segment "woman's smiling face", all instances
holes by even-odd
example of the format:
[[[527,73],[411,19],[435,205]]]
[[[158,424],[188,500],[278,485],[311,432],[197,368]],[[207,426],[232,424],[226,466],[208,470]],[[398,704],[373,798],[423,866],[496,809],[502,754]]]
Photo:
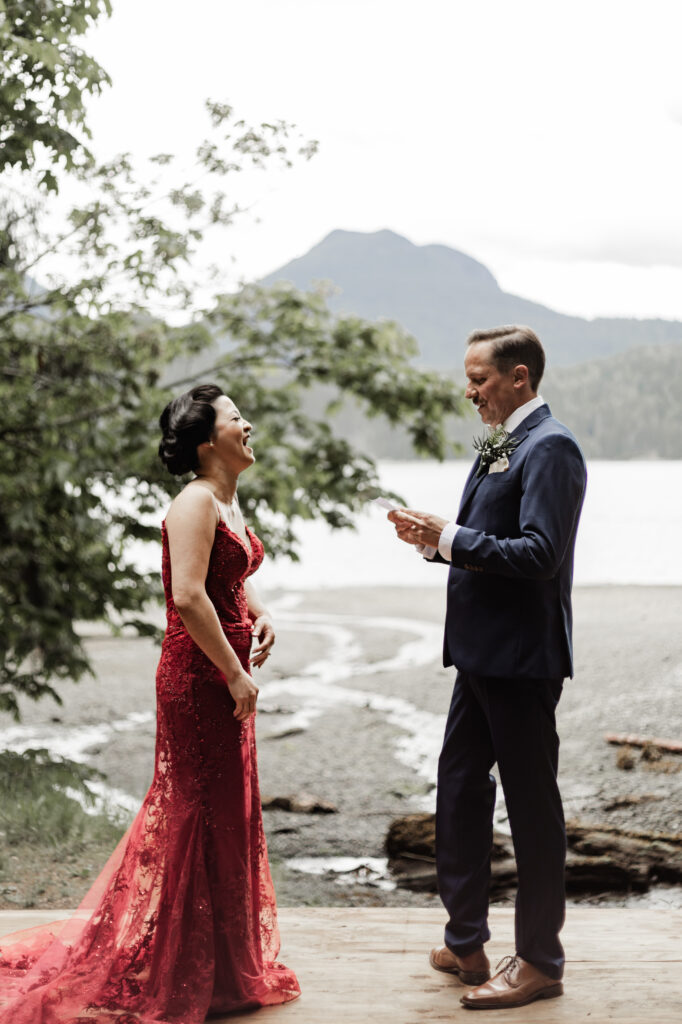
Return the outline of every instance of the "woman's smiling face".
[[[211,443],[214,452],[225,465],[238,472],[255,462],[255,456],[252,449],[248,444],[249,437],[252,430],[251,424],[243,418],[235,405],[227,395],[222,395],[212,403],[216,413],[216,418]]]

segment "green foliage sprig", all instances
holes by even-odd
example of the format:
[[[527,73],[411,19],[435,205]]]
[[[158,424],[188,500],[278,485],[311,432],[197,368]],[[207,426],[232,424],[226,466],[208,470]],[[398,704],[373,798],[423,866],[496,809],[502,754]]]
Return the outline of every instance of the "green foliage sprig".
[[[64,852],[84,842],[106,837],[113,842],[121,835],[122,826],[108,820],[105,814],[95,812],[96,794],[89,784],[91,780],[104,779],[103,775],[91,767],[68,759],[52,757],[46,749],[30,749],[21,753],[5,750],[0,752],[0,845],[15,846],[27,844],[60,848]]]
[[[49,165],[61,160],[69,170],[93,161],[85,141],[91,136],[86,121],[85,99],[86,95],[100,93],[111,81],[103,68],[73,42],[103,15],[111,15],[111,0],[50,0],[4,0],[0,4],[0,42],[4,59],[0,63],[0,171],[12,166],[27,170],[35,168],[39,173],[40,184],[48,191],[58,191],[57,178]]]

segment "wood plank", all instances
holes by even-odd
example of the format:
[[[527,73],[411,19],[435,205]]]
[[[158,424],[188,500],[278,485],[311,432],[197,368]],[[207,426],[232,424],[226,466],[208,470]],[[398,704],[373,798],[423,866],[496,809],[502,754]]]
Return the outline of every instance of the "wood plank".
[[[259,1010],[257,1020],[265,1024],[367,1024],[423,1024],[470,1016],[458,1002],[464,988],[454,978],[431,971],[427,959],[429,949],[442,941],[443,914],[440,910],[412,908],[281,908],[280,921],[283,939],[282,960],[297,971],[304,994],[295,1003]],[[484,1021],[515,1020],[520,1024],[600,1024],[612,1021],[624,1024],[679,1024],[682,1018],[682,911],[608,908],[570,908],[563,936],[568,955],[564,997],[534,1003],[517,1011],[486,1011]],[[513,950],[513,910],[493,909],[490,922],[493,937],[486,950],[493,964]],[[44,911],[0,912],[0,934],[49,922],[67,913]],[[223,1018],[225,1024],[256,1020],[251,1013]]]

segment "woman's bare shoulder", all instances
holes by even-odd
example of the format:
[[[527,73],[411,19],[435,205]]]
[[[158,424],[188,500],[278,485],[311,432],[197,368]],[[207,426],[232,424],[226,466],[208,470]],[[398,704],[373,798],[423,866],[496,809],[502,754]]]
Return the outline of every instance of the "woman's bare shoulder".
[[[167,527],[182,523],[185,524],[193,520],[199,525],[203,526],[209,524],[214,525],[218,518],[218,513],[215,499],[210,489],[205,485],[197,481],[190,481],[173,500],[167,513],[165,522]]]

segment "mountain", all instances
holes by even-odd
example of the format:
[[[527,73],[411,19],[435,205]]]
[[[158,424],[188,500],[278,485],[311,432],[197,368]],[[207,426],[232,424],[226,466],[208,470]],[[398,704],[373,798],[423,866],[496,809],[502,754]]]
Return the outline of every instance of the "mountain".
[[[304,290],[317,281],[331,281],[340,291],[329,300],[332,309],[373,319],[382,317],[397,320],[419,340],[422,364],[443,369],[461,367],[464,340],[473,329],[507,323],[529,324],[538,333],[547,352],[549,366],[566,366],[621,352],[642,345],[682,344],[682,321],[597,318],[593,320],[564,315],[541,305],[502,291],[491,272],[484,265],[461,252],[443,245],[418,246],[388,229],[369,234],[335,230],[303,256],[288,263],[262,280],[266,285],[285,279]]]
[[[389,230],[366,234],[335,230],[304,255],[266,277],[264,284],[287,279],[303,290],[316,281],[331,281],[340,290],[329,300],[333,309],[374,319],[384,317],[397,320],[415,336],[420,346],[420,363],[452,373],[454,382],[463,384],[462,360],[465,337],[475,328],[505,323],[527,323],[537,331],[548,353],[548,371],[540,389],[556,415],[574,431],[589,458],[682,458],[682,321],[599,318],[592,320],[564,315],[526,299],[503,292],[487,267],[461,252],[441,245],[418,246]],[[410,445],[404,432],[374,420],[370,422],[350,403],[345,403],[335,418],[337,429],[357,445],[366,447],[376,457],[410,457]],[[477,417],[451,421],[449,435],[468,449],[471,435],[481,431]],[[310,399],[322,409],[324,394]]]
[[[463,353],[465,336],[477,327],[516,322],[527,323],[537,330],[548,352],[548,369],[540,389],[556,416],[573,430],[589,458],[615,459],[682,458],[682,322],[661,320],[601,319],[592,321],[565,316],[538,304],[503,292],[486,266],[460,252],[441,245],[417,246],[389,230],[367,235],[335,230],[304,256],[263,279],[266,284],[287,279],[302,289],[319,280],[332,280],[342,290],[330,300],[334,309],[374,319],[381,317],[396,319],[415,335],[421,350],[421,364],[444,371],[458,387],[463,384]],[[369,419],[359,406],[348,398],[330,418],[339,434],[375,458],[411,458],[413,454],[406,432],[379,419]],[[482,433],[479,419],[472,410],[469,416],[448,422],[448,436],[469,454],[472,436]],[[337,396],[331,389],[317,385],[303,399],[307,412],[323,416],[328,402]],[[179,360],[173,370],[176,378],[200,374],[219,352]]]

